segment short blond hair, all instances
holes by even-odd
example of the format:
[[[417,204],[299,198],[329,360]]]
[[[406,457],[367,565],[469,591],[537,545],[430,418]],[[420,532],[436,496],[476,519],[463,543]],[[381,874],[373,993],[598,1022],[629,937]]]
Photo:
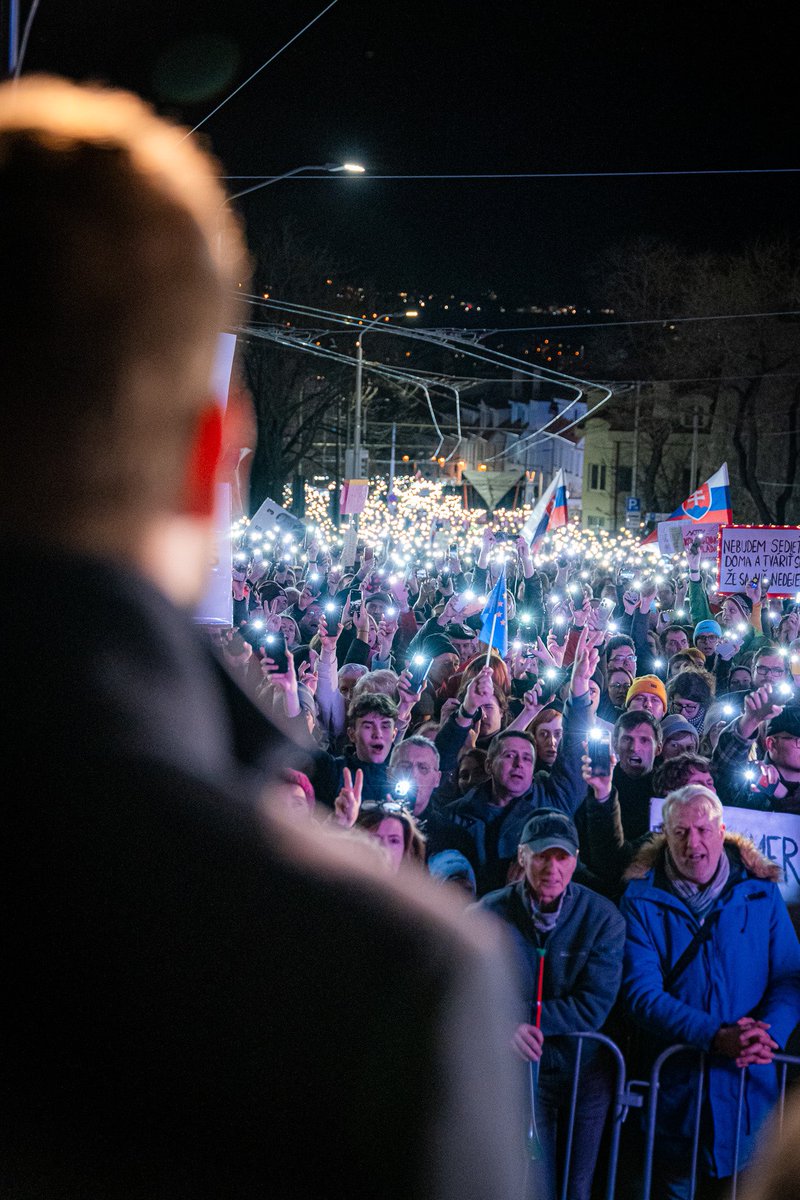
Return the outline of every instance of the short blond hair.
[[[13,531],[55,533],[91,519],[92,508],[132,519],[174,509],[179,505],[180,465],[190,443],[193,422],[211,394],[211,370],[219,335],[234,319],[233,292],[246,263],[243,239],[217,178],[220,169],[195,140],[132,94],[39,75],[0,86],[0,282],[9,302],[0,330],[5,430],[0,453],[0,490],[4,520]]]

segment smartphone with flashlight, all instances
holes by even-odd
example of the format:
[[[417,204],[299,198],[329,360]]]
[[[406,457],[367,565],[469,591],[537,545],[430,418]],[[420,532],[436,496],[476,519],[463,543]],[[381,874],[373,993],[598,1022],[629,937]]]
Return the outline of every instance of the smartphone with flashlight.
[[[396,780],[393,785],[392,794],[393,799],[400,804],[413,808],[417,798],[417,789],[415,781],[406,777],[403,777]]]
[[[275,663],[279,673],[284,674],[288,669],[288,662],[285,637],[281,631],[267,633],[263,639],[262,646],[265,656]]]
[[[331,600],[324,605],[324,615],[327,627],[329,632],[334,631],[342,619],[343,609]]]
[[[432,659],[426,657],[420,654],[413,655],[410,667],[410,680],[408,686],[410,692],[415,693],[421,689],[426,680],[432,664]]]
[[[610,733],[606,730],[595,728],[590,733],[588,740],[588,752],[590,763],[590,774],[594,777],[605,777],[611,775],[611,758]]]

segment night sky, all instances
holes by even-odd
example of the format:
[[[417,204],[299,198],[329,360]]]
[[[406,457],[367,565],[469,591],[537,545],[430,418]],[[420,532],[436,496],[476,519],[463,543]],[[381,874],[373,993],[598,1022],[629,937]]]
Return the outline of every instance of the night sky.
[[[787,6],[711,3],[686,5],[559,3],[340,0],[324,17],[202,127],[229,175],[276,175],[297,166],[353,158],[377,175],[442,173],[663,171],[799,167],[794,121],[796,78]],[[800,174],[776,175],[544,180],[379,180],[326,177],[318,181],[284,181],[241,203],[254,229],[290,215],[315,241],[328,246],[355,283],[369,277],[384,289],[503,293],[545,303],[582,302],[584,272],[608,246],[640,233],[695,249],[732,249],[757,238],[798,235]],[[179,119],[193,126],[324,7],[325,0],[278,4],[225,0],[213,5],[171,0],[41,2],[32,30],[24,67],[131,86]],[[230,184],[232,191],[248,185],[244,177]]]

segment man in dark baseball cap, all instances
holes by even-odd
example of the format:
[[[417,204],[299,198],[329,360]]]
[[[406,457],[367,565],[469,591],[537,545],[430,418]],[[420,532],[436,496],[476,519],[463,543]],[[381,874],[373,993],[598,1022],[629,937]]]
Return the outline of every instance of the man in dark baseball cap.
[[[800,812],[800,704],[792,703],[784,706],[781,712],[771,718],[766,726],[765,743],[767,751],[767,762],[772,765],[778,777],[771,800],[771,806],[775,811]]]
[[[552,809],[542,809],[535,813],[524,826],[520,838],[520,846],[526,848],[531,854],[540,854],[551,848],[562,848],[569,856],[577,857],[579,850],[578,834],[574,823],[566,814]]]
[[[520,1016],[511,1044],[525,1062],[541,1062],[537,1095],[537,1125],[544,1153],[540,1193],[545,1196],[556,1195],[555,1179],[564,1171],[556,1141],[556,1129],[569,1119],[575,1044],[560,1035],[602,1029],[616,997],[621,978],[625,928],[623,917],[609,900],[572,881],[578,857],[578,836],[574,822],[561,810],[546,808],[536,811],[523,826],[517,855],[525,878],[483,898],[476,907],[493,913],[507,923],[521,969]],[[575,1116],[576,1137],[569,1169],[569,1195],[588,1196],[613,1089],[610,1066],[588,1041],[582,1047],[581,1086]]]

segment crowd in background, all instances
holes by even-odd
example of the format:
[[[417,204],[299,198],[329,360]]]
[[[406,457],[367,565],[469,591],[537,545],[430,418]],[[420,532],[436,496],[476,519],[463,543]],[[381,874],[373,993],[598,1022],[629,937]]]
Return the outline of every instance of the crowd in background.
[[[725,832],[723,806],[800,814],[800,606],[796,598],[768,599],[768,579],[751,578],[737,594],[719,595],[713,570],[696,545],[670,559],[620,557],[610,568],[582,550],[580,536],[534,554],[524,537],[511,538],[487,524],[474,556],[454,542],[437,553],[433,546],[398,569],[390,544],[359,544],[349,566],[311,538],[290,558],[255,556],[243,535],[233,572],[234,629],[218,633],[231,670],[306,751],[264,802],[292,819],[356,838],[392,872],[425,870],[465,902],[505,921],[518,945],[520,1022],[508,1037],[519,1058],[536,1068],[539,1120],[553,1191],[568,1093],[569,1055],[558,1040],[564,1034],[603,1029],[630,1038],[629,1014],[652,1048],[683,1041],[721,1057],[724,1071],[748,1067],[750,1126],[734,1152],[730,1101],[708,1096],[699,1169],[712,1194],[749,1155],[755,1133],[774,1096],[763,1075],[800,1020],[800,949],[776,881],[781,871],[747,839]],[[599,1056],[588,1054],[569,1195],[588,1196],[611,1100],[610,1072]],[[664,1196],[685,1196],[689,1134],[674,1113],[687,1108],[686,1079],[672,1079],[673,1111],[663,1130],[663,1161],[680,1166],[660,1174]],[[507,585],[501,621],[487,635],[486,599],[500,577]],[[654,830],[653,798],[664,798],[663,833]],[[744,986],[742,960],[755,961]]]

